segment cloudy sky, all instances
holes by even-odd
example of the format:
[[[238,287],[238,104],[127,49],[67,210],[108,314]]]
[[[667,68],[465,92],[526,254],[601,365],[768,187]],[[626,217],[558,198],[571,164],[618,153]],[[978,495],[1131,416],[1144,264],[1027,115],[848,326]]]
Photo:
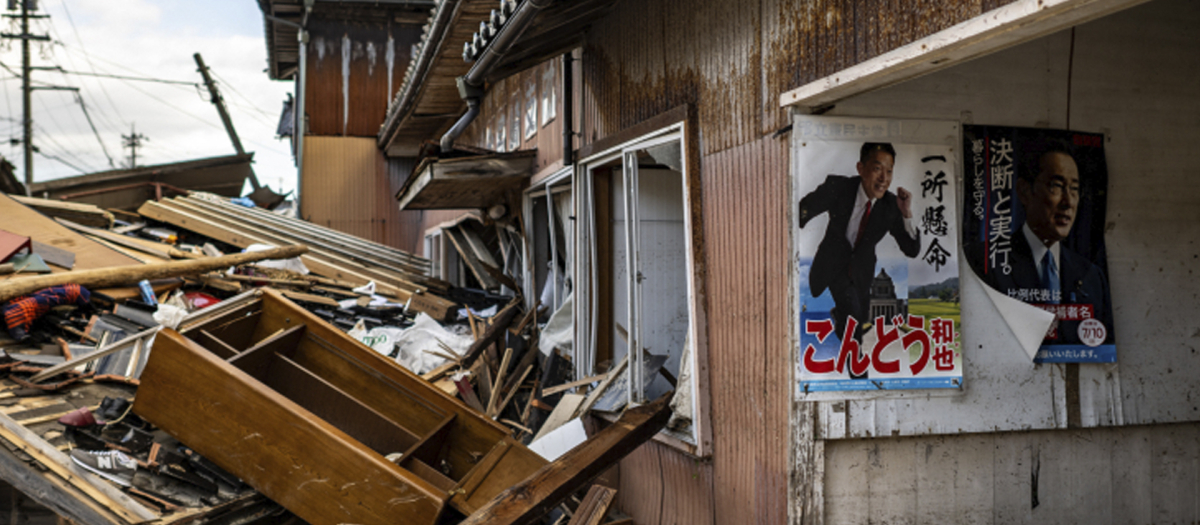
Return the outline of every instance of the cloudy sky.
[[[132,126],[147,139],[138,151],[137,165],[159,164],[235,153],[234,149],[204,88],[192,55],[199,51],[216,78],[244,147],[255,154],[255,169],[260,180],[274,189],[293,190],[296,174],[287,140],[276,139],[274,133],[284,98],[294,89],[291,82],[270,81],[264,70],[267,64],[261,12],[254,0],[213,0],[202,2],[181,0],[38,0],[39,13],[51,16],[31,23],[31,33],[50,35],[52,42],[35,42],[32,47],[33,66],[60,67],[69,72],[146,78],[196,83],[189,85],[124,80],[38,70],[33,73],[34,85],[77,86],[97,131],[93,132],[74,94],[68,91],[35,90],[33,94],[34,144],[42,153],[35,154],[34,179],[40,181],[127,166],[130,150],[124,147],[121,135],[129,135]],[[0,130],[10,139],[21,139],[21,47],[18,40],[7,40],[0,44],[0,84],[5,98],[0,103]],[[23,148],[10,140],[0,146],[0,154],[17,166],[17,178],[24,180]],[[6,33],[19,33],[19,20],[8,18],[1,22]]]

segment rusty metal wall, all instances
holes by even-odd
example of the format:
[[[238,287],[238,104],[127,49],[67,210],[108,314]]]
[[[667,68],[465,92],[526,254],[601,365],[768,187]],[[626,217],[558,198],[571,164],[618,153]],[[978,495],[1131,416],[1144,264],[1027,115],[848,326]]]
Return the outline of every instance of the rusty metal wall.
[[[420,38],[420,27],[411,25],[372,26],[315,19],[311,25],[308,55],[306,108],[309,120],[308,134],[321,135],[374,137],[378,134],[391,98],[399,89],[409,62],[412,46]],[[349,68],[344,70],[343,49],[348,44]],[[392,61],[389,68],[388,55],[389,44],[391,48]]]
[[[420,213],[400,212],[394,197],[411,167],[411,161],[393,159],[390,166],[376,146],[374,138],[309,136],[305,141],[305,148],[302,186],[306,192],[301,197],[301,217],[314,223],[407,251],[415,249],[421,236],[419,232]]]
[[[1009,0],[707,0],[662,0],[620,3],[610,15],[594,24],[583,47],[580,124],[583,144],[592,143],[680,105],[696,106],[700,133],[703,210],[707,266],[709,371],[714,452],[710,461],[699,462],[660,444],[646,445],[621,463],[619,504],[640,523],[785,523],[787,518],[789,378],[788,231],[786,203],[788,154],[786,136],[771,137],[790,121],[778,104],[779,94],[951,26],[1003,4]]]
[[[718,1],[660,0],[620,4],[609,16],[595,24],[584,45],[583,141],[588,144],[676,106],[693,103],[699,110],[704,154],[721,151],[783,128],[788,122],[786,112],[777,105],[782,93],[964,21],[1012,0],[734,0]]]

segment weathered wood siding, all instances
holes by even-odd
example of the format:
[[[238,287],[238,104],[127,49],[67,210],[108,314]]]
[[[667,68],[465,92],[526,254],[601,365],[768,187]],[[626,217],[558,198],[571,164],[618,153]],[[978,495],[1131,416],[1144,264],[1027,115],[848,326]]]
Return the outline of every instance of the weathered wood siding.
[[[305,110],[308,116],[308,133],[313,135],[375,137],[379,132],[388,104],[400,86],[409,62],[412,46],[420,38],[420,27],[413,25],[378,26],[317,19],[311,22],[307,58]]]

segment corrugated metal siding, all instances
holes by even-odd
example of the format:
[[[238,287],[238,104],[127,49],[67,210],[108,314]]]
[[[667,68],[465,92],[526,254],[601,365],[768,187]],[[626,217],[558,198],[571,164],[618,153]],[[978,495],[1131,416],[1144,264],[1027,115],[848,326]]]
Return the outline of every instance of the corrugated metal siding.
[[[715,517],[717,523],[782,523],[786,518],[787,454],[788,369],[787,238],[786,201],[777,197],[786,194],[788,152],[785,140],[765,138],[702,158],[704,220],[707,238],[706,252],[709,274],[709,367],[712,410]]]
[[[965,20],[1009,1],[924,0],[915,5],[897,0],[754,0],[712,1],[664,0],[622,3],[589,33],[584,49],[581,123],[583,144],[594,142],[679,105],[692,104],[698,108],[709,299],[709,366],[714,450],[710,464],[697,471],[695,461],[663,445],[648,444],[622,463],[620,505],[640,523],[784,523],[787,518],[787,422],[790,403],[788,216],[787,200],[788,162],[787,141],[769,135],[789,123],[787,112],[777,107],[779,94]],[[673,490],[664,498],[661,487],[664,482]]]
[[[617,507],[634,517],[637,525],[715,525],[713,509],[717,502],[713,494],[713,469],[711,464],[691,459],[662,444],[649,442],[633,452],[619,464],[619,489],[617,495]]]
[[[314,223],[404,250],[412,250],[420,236],[418,227],[420,214],[400,213],[394,197],[409,168],[405,169],[404,161],[393,160],[392,170],[372,138],[308,136],[305,141],[305,148],[302,186],[305,192],[301,197],[301,217]]]
[[[420,38],[420,27],[408,25],[398,25],[387,27],[366,27],[356,24],[315,20],[312,24],[308,54],[306,112],[309,118],[309,134],[321,135],[375,137],[379,132],[390,99],[399,88],[409,63],[412,45]],[[350,45],[349,79],[343,82],[343,36],[348,37]],[[389,85],[388,79],[387,48],[390,36],[394,58],[391,70],[392,78]],[[344,100],[344,88],[348,84],[349,101]],[[347,102],[349,107],[349,119],[344,119]]]

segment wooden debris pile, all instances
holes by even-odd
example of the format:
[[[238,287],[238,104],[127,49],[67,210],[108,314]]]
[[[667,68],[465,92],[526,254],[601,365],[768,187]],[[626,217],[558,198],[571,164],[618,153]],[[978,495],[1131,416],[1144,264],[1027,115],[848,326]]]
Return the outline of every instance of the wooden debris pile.
[[[193,193],[189,196],[146,202],[139,210],[140,215],[236,248],[244,249],[254,245],[275,245],[302,244],[310,247],[310,252],[300,258],[305,266],[315,274],[357,287],[373,282],[377,293],[393,297],[413,311],[425,313],[440,321],[450,320],[457,312],[457,304],[443,297],[450,287],[444,282],[428,277],[429,261],[394,248],[375,243],[303,221],[286,217],[263,210],[243,207],[220,197]]]

